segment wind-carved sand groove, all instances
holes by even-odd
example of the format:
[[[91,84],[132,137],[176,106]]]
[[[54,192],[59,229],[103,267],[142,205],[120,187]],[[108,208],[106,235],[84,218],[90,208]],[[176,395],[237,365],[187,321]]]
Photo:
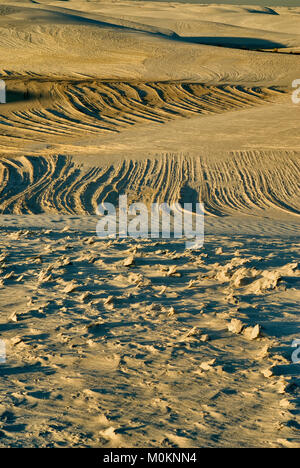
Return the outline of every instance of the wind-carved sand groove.
[[[258,151],[241,151],[225,155],[222,159],[213,160],[206,156],[193,157],[181,154],[167,154],[142,161],[126,160],[114,165],[85,169],[73,163],[71,157],[63,156],[9,158],[0,160],[0,212],[20,214],[24,213],[43,213],[95,214],[97,205],[105,200],[117,205],[119,195],[126,193],[130,202],[141,201],[146,203],[159,202],[180,203],[200,201],[204,203],[206,213],[217,216],[238,213],[252,213],[254,208],[263,210],[273,208],[295,215],[300,215],[299,179],[300,166],[298,153],[283,151]]]
[[[64,155],[12,157],[0,160],[0,213],[71,213],[94,214],[99,202],[108,201],[117,204],[120,193],[127,193],[130,201],[157,202],[204,202],[207,214],[221,215],[239,212],[248,212],[255,208],[263,209],[273,207],[299,215],[298,183],[299,165],[295,153],[279,151],[249,151],[224,155],[220,161],[200,154],[197,158],[179,154],[165,154],[142,161],[125,160],[121,163],[84,169],[75,165],[70,157]],[[50,81],[46,79],[11,79],[7,85],[9,102],[1,106],[0,130],[4,138],[34,141],[58,141],[85,135],[96,135],[102,132],[118,132],[131,125],[149,122],[163,123],[175,118],[191,117],[196,114],[208,115],[259,105],[276,100],[286,91],[273,88],[250,88],[230,85],[208,86],[195,83],[163,82],[141,83],[137,82],[63,81]]]
[[[116,132],[127,126],[139,123],[152,122],[162,123],[178,117],[191,117],[196,114],[204,115],[255,106],[278,99],[286,91],[273,88],[252,88],[230,85],[208,86],[200,84],[194,84],[174,82],[152,82],[147,83],[131,82],[101,82],[97,81],[81,82],[52,82],[33,80],[25,81],[11,80],[7,81],[8,94],[19,96],[18,107],[12,102],[1,107],[0,134],[15,138],[44,139],[54,137],[75,137],[84,134],[94,135],[100,132]]]

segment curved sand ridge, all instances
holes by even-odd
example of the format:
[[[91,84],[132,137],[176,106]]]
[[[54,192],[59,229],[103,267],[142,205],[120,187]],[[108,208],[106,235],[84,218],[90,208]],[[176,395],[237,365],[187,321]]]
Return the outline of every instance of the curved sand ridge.
[[[219,216],[229,214],[246,213],[273,208],[299,216],[299,175],[300,169],[299,154],[280,151],[245,151],[227,155],[221,160],[212,161],[204,156],[197,159],[188,156],[170,154],[143,161],[135,161],[125,160],[114,166],[94,167],[89,170],[84,170],[72,162],[71,158],[65,156],[29,157],[2,159],[0,163],[1,190],[0,197],[0,213],[62,213],[95,214],[97,206],[102,200],[118,204],[118,196],[126,192],[130,201],[159,202],[191,202],[202,201],[205,205],[206,213]],[[263,171],[259,170],[263,163],[265,167]]]
[[[1,119],[0,124],[1,134],[14,138],[43,139],[43,134],[47,135],[47,140],[51,136],[69,137],[80,136],[84,134],[97,134],[103,131],[118,131],[127,126],[149,121],[163,123],[178,117],[187,117],[199,114],[205,115],[250,107],[268,102],[273,102],[285,92],[284,89],[235,86],[234,85],[206,86],[196,83],[166,82],[103,82],[99,81],[77,82],[64,81],[58,82],[47,82],[38,80],[21,81],[15,80],[7,81],[7,89],[8,103],[1,106]]]
[[[6,343],[6,363],[0,348],[1,447],[164,447],[299,447],[299,366],[292,359],[299,321],[299,204],[300,106],[291,101],[291,82],[300,77],[300,56],[285,53],[300,44],[299,25],[300,9],[226,6],[95,0],[6,0],[11,6],[0,5],[0,46],[2,74],[7,84],[7,104],[0,104],[0,303],[0,345]],[[127,193],[129,202],[205,202],[205,248],[197,250],[187,249],[182,239],[99,239],[95,234],[97,204],[105,200],[117,205],[119,194]],[[255,51],[256,45],[286,47],[284,53]]]

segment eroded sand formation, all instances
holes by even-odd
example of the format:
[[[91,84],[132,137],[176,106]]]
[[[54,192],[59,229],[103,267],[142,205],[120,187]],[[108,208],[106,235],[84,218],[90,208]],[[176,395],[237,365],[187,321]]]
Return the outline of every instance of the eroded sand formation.
[[[78,0],[29,2],[8,0],[0,8],[0,72],[6,86],[6,104],[0,104],[0,338],[6,347],[6,362],[0,363],[0,445],[4,447],[100,447],[299,447],[299,364],[292,362],[292,342],[299,337],[299,202],[300,106],[291,101],[293,80],[300,78],[300,7],[209,5],[129,1],[103,2]],[[121,193],[127,193],[129,202],[203,202],[205,206],[205,244],[201,250],[185,250],[184,239],[99,240],[95,234],[97,205],[105,200],[116,204]]]

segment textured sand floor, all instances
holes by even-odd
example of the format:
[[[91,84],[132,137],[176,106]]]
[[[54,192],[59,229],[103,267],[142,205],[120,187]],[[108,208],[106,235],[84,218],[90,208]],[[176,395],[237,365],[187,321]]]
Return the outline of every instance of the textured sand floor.
[[[299,364],[291,364],[292,340],[297,338],[300,272],[295,261],[299,255],[299,237],[280,238],[237,235],[207,235],[204,249],[200,252],[185,252],[183,242],[124,241],[103,241],[93,238],[91,231],[51,229],[18,230],[8,226],[1,230],[1,337],[7,343],[8,363],[1,366],[1,446],[24,446],[187,447],[220,446],[297,447],[299,426]],[[135,264],[130,267],[123,266],[123,260],[134,255]],[[258,324],[259,334],[253,330]]]
[[[6,363],[0,363],[0,447],[299,447],[300,365],[292,362],[292,341],[299,338],[299,200],[300,106],[292,102],[292,81],[300,78],[300,6],[271,1],[264,7],[253,1],[250,6],[121,1],[108,2],[76,0],[31,2],[6,0],[0,7],[0,78],[5,80],[7,102],[0,105],[0,336],[6,346]],[[117,204],[119,194],[127,193],[129,202],[203,202],[205,207],[205,246],[197,251],[185,250],[184,239],[99,240],[96,236],[96,206],[103,201]]]

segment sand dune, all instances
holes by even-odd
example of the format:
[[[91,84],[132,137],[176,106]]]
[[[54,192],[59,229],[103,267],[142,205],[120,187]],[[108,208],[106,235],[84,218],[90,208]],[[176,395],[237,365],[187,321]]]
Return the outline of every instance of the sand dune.
[[[277,6],[280,1],[270,0],[269,6],[214,4],[124,1],[105,2],[99,1],[6,0],[0,7],[0,74],[6,85],[6,103],[0,104],[0,447],[299,447],[299,365],[291,357],[299,350],[291,345],[299,338],[299,254],[300,106],[292,101],[292,82],[300,77],[300,6]],[[205,241],[202,249],[185,249],[185,238],[99,239],[96,235],[97,205],[106,200],[117,205],[120,194],[127,194],[129,202],[205,203]]]
[[[252,82],[256,85],[269,83],[290,85],[295,72],[300,68],[299,62],[288,56],[251,51],[229,50],[223,47],[216,48],[201,44],[201,36],[206,44],[214,28],[225,29],[222,34],[225,38],[220,38],[219,43],[236,47],[237,39],[246,47],[245,38],[250,42],[249,47],[269,49],[273,47],[299,46],[299,33],[282,38],[280,34],[277,40],[274,33],[271,37],[267,31],[257,36],[255,31],[249,35],[249,30],[236,32],[236,26],[216,25],[208,21],[199,24],[190,37],[165,27],[104,15],[98,12],[88,13],[49,5],[31,4],[29,6],[2,6],[0,38],[0,52],[5,65],[0,69],[2,76],[20,75],[30,76],[43,75],[77,77],[100,77],[104,79],[135,79],[148,81],[175,80],[188,80],[208,83],[229,82]],[[5,28],[6,22],[13,22],[14,28]],[[194,13],[191,9],[189,20],[193,22]]]
[[[206,86],[193,83],[90,82],[56,82],[37,80],[12,80],[7,82],[8,103],[2,106],[2,118],[1,122],[3,159],[1,163],[1,181],[0,208],[2,213],[39,213],[43,212],[82,213],[95,214],[97,205],[104,200],[116,202],[119,193],[128,193],[135,200],[137,193],[144,202],[187,202],[194,192],[193,201],[204,201],[206,212],[215,215],[250,213],[254,210],[274,208],[293,214],[299,214],[298,184],[299,170],[298,150],[288,149],[242,149],[228,148],[215,156],[202,150],[195,154],[189,147],[191,140],[180,134],[182,152],[153,153],[136,161],[135,153],[128,158],[114,157],[123,148],[117,145],[109,162],[104,157],[108,144],[114,141],[109,135],[117,135],[124,146],[124,131],[127,127],[135,140],[128,144],[129,152],[133,149],[142,125],[148,133],[154,124],[157,131],[161,133],[160,125],[175,121],[182,127],[183,118],[193,131],[196,127],[199,118],[215,128],[209,117],[219,115],[228,120],[239,110],[254,109],[269,103],[286,102],[286,88],[248,88],[240,86]],[[77,154],[87,154],[86,142],[92,145],[93,156],[80,161],[86,164],[82,168]],[[31,155],[22,157],[24,142]],[[77,153],[76,161],[69,158]],[[43,143],[44,150],[38,147]],[[140,142],[147,142],[141,137]]]
[[[30,80],[23,82],[12,80],[6,82],[8,103],[1,106],[2,114],[1,126],[2,135],[18,138],[20,136],[34,140],[43,138],[44,133],[50,142],[49,136],[62,137],[72,137],[89,134],[96,134],[107,131],[119,131],[124,127],[138,123],[153,122],[162,123],[167,122],[177,117],[187,117],[199,114],[206,115],[253,106],[268,102],[275,102],[276,97],[287,91],[274,88],[248,88],[240,86],[220,86],[210,87],[193,83],[135,82],[48,82],[45,77],[43,80]]]
[[[130,202],[142,200],[148,204],[156,202],[183,203],[202,201],[205,205],[205,213],[215,215],[262,214],[269,209],[276,209],[292,215],[299,215],[299,153],[268,151],[241,151],[229,155],[221,161],[214,161],[206,157],[201,157],[197,160],[191,157],[170,154],[142,161],[124,161],[117,165],[105,166],[101,168],[93,167],[86,171],[66,156],[10,158],[0,161],[0,173],[1,181],[0,204],[1,213],[30,214],[46,213],[95,214],[98,204],[106,201],[117,204],[119,195],[124,193],[128,194]],[[259,172],[263,163],[265,171]]]

